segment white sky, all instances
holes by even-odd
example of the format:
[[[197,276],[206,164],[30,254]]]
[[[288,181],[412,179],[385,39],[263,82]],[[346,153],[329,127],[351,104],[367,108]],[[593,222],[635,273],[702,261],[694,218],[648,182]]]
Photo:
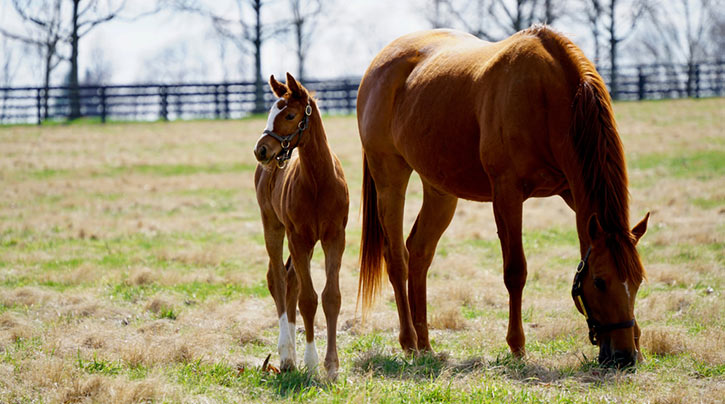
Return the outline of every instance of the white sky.
[[[183,56],[190,69],[187,79],[210,82],[223,80],[225,76],[219,52],[220,42],[207,18],[185,13],[164,11],[135,21],[113,20],[98,26],[81,40],[79,60],[81,77],[87,66],[94,48],[101,48],[104,56],[112,66],[112,83],[156,81],[154,62],[165,49],[185,49],[175,54]],[[380,0],[338,0],[337,5],[319,21],[306,64],[306,76],[316,78],[331,78],[343,76],[361,76],[370,60],[385,44],[405,33],[428,28],[422,13],[416,10],[413,0],[400,1]],[[292,36],[288,35],[266,41],[263,46],[263,77],[297,71]],[[249,56],[244,64],[239,62],[240,54],[232,44],[227,43],[226,79],[248,79],[253,76],[253,57]],[[39,85],[42,79],[41,61],[34,49],[26,49],[25,64],[29,66],[15,74],[14,85]],[[9,0],[0,0],[0,23],[4,28],[18,32],[24,32]],[[148,3],[141,0],[129,0],[126,15],[131,15],[131,11],[141,9]],[[54,73],[54,82],[58,83],[69,69],[68,63],[62,63]],[[274,16],[272,7],[286,4],[286,0],[276,0],[267,11],[263,8],[263,18]]]
[[[133,21],[119,19],[100,25],[81,40],[79,57],[81,80],[93,54],[101,52],[112,66],[111,83],[153,82],[165,80],[174,82],[178,80],[212,82],[224,80],[249,80],[253,75],[253,55],[243,58],[232,44],[228,42],[225,61],[220,57],[220,45],[224,43],[214,32],[208,19],[186,13],[164,11]],[[324,16],[317,23],[316,34],[306,62],[306,76],[313,78],[334,78],[344,76],[361,76],[372,58],[382,47],[400,35],[430,27],[421,8],[427,0],[336,0],[333,7],[327,7]],[[267,40],[263,46],[263,77],[297,71],[292,35]],[[13,81],[14,85],[39,85],[42,81],[41,59],[31,47]],[[584,27],[566,20],[559,20],[554,26],[572,39],[590,56],[590,38]],[[9,0],[0,0],[0,26],[15,32],[25,32]],[[275,8],[284,7],[288,0],[269,0],[262,12],[263,20],[274,19]],[[149,7],[151,0],[129,0],[124,15],[130,15]],[[63,63],[54,71],[53,84],[59,84],[70,68],[68,63]],[[162,67],[158,60],[169,53],[169,65]],[[203,0],[208,4],[218,7],[229,2]],[[0,41],[0,53],[7,52]],[[0,54],[0,62],[6,59]]]

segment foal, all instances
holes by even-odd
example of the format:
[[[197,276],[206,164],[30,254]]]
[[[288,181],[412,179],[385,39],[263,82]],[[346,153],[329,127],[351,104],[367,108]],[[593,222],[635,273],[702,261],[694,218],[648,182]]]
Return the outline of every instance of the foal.
[[[255,186],[263,223],[266,248],[270,259],[267,276],[269,290],[276,304],[280,330],[278,346],[281,370],[294,369],[296,364],[295,341],[295,318],[297,302],[304,322],[306,338],[304,361],[308,370],[313,371],[318,367],[318,357],[314,341],[314,321],[318,300],[310,275],[310,262],[315,244],[320,240],[325,256],[326,283],[322,295],[322,302],[327,324],[327,351],[324,364],[329,378],[336,378],[339,365],[336,343],[336,326],[341,303],[339,284],[339,272],[345,245],[345,228],[348,216],[349,198],[345,178],[340,162],[329,148],[316,100],[287,72],[287,85],[282,84],[271,75],[269,83],[273,92],[278,98],[271,107],[266,128],[253,151],[259,163],[255,173]],[[283,263],[283,241],[286,234],[292,262]],[[297,149],[299,157],[290,160],[293,149]]]

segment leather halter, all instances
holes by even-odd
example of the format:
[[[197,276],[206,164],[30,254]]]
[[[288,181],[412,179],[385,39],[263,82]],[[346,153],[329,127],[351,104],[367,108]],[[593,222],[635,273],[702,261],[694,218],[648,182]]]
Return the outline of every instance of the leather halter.
[[[265,129],[262,134],[268,135],[279,141],[282,148],[282,151],[276,158],[278,168],[285,168],[288,161],[291,157],[291,153],[300,143],[301,134],[309,127],[309,118],[312,112],[312,108],[309,102],[305,108],[303,119],[298,123],[298,127],[296,131],[286,136],[281,135],[271,130]],[[299,137],[295,146],[291,146],[291,141],[295,136],[299,136]]]
[[[618,323],[602,324],[591,317],[590,310],[583,295],[582,279],[588,269],[588,261],[592,248],[590,245],[585,255],[578,265],[574,279],[571,293],[574,300],[578,301],[587,322],[589,329],[589,336],[590,342],[594,345],[598,345],[600,333],[608,332],[613,330],[633,327],[635,324],[635,319]]]

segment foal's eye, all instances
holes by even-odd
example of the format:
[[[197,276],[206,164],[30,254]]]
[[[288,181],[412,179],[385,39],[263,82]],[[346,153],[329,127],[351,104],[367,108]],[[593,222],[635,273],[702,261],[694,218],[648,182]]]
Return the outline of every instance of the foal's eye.
[[[295,114],[294,113],[290,113],[285,116],[286,121],[287,120],[293,120],[295,116]]]
[[[604,280],[600,278],[595,278],[594,281],[594,286],[599,290],[603,292],[606,288],[606,284]]]

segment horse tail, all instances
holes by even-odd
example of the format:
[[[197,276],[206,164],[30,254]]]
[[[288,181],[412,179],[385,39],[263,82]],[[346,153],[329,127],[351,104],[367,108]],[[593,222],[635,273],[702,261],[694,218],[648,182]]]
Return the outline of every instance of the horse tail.
[[[362,233],[360,253],[360,273],[358,289],[358,304],[362,297],[363,319],[366,317],[380,289],[383,272],[383,257],[384,239],[382,226],[379,220],[377,202],[377,193],[374,181],[370,173],[365,155],[363,161],[362,220]]]

